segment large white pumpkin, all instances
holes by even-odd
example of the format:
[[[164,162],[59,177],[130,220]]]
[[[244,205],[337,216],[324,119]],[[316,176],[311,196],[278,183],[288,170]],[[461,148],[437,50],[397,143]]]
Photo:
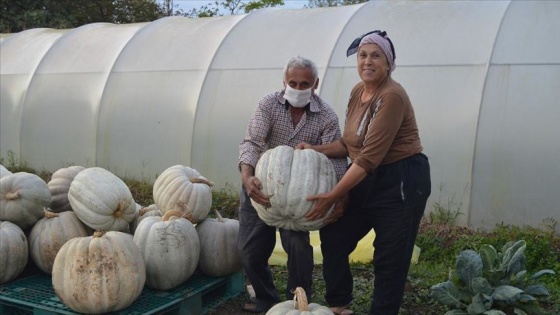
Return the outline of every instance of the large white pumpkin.
[[[230,275],[242,269],[240,257],[237,245],[237,241],[239,229],[239,221],[233,219],[223,218],[218,211],[215,211],[217,218],[206,218],[195,226],[200,240],[200,255],[198,269],[203,273],[210,276],[219,277]]]
[[[307,200],[308,196],[330,191],[335,185],[337,181],[335,171],[331,161],[323,154],[311,149],[297,150],[287,146],[279,146],[265,152],[258,161],[255,171],[255,176],[262,182],[264,194],[270,196],[271,207],[267,208],[251,200],[260,218],[269,225],[290,230],[303,231],[316,230],[324,226],[324,221],[332,212],[332,207],[325,217],[314,221],[309,221],[304,217],[311,209],[314,203]]]
[[[85,224],[95,230],[104,231],[130,231],[129,223],[133,221],[136,216],[136,204],[128,187],[121,179],[109,171],[98,167],[92,167],[79,172],[71,183],[68,195],[68,199],[72,208],[80,220]]]
[[[91,314],[102,314],[123,309],[131,305],[142,292],[146,278],[145,265],[141,253],[134,243],[131,235],[121,232],[106,232],[96,231],[93,236],[74,238],[65,243],[59,251],[54,262],[52,274],[52,283],[55,292],[62,302],[76,312]]]
[[[51,274],[55,258],[61,247],[69,240],[75,237],[85,237],[89,235],[85,225],[80,221],[74,212],[68,211],[56,213],[45,210],[44,218],[40,219],[32,228],[28,238],[30,257],[37,267],[46,273]]]
[[[28,261],[28,246],[26,237],[22,229],[13,223],[6,221],[0,221],[0,284],[2,284],[17,278],[23,271]]]
[[[58,212],[71,211],[72,209],[67,196],[71,183],[77,174],[86,168],[82,166],[69,166],[71,167],[63,168],[59,169],[53,173],[49,182],[48,183],[48,187],[51,193],[51,199],[50,208],[52,212]]]
[[[5,176],[0,179],[0,220],[5,221],[9,221],[17,225],[24,230],[35,224],[43,215],[43,209],[50,204],[51,196],[46,182],[37,175],[25,172],[20,172]]]
[[[151,288],[157,290],[168,290],[176,287],[186,281],[195,271],[199,260],[200,250],[200,244],[198,235],[194,226],[189,220],[179,217],[182,214],[178,211],[167,211],[163,217],[153,216],[147,217],[142,220],[137,227],[133,238],[135,243],[140,250],[144,259],[146,266],[146,285]]]
[[[212,205],[212,195],[211,188],[212,184],[196,170],[187,166],[175,165],[165,170],[156,180],[153,187],[153,195],[155,203],[164,213],[171,210],[176,210],[179,202],[185,203],[192,214],[189,218],[193,223],[197,223],[206,218]]]

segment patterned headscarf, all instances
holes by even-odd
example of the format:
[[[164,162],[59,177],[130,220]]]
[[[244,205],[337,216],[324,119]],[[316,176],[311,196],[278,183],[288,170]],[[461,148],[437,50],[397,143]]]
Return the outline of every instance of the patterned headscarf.
[[[377,44],[381,49],[385,55],[388,61],[389,65],[389,72],[393,72],[396,67],[395,62],[396,57],[393,46],[391,41],[388,37],[385,31],[376,30],[365,34],[355,39],[349,47],[347,51],[347,57],[357,52],[360,47],[365,44]]]

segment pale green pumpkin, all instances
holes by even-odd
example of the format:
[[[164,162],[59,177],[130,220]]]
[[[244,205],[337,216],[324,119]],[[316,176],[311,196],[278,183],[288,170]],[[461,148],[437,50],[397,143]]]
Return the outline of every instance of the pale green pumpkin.
[[[45,210],[44,218],[40,219],[32,228],[28,238],[30,257],[37,267],[46,273],[51,274],[54,261],[59,250],[66,242],[75,237],[85,237],[89,235],[85,225],[81,222],[73,211],[65,211],[60,213],[56,213]]]
[[[0,178],[5,177],[3,176],[11,175],[12,173],[2,165],[0,163]]]
[[[164,213],[176,209],[178,204],[182,203],[186,204],[190,212],[189,220],[194,224],[198,223],[205,219],[209,213],[212,203],[212,194],[211,190],[212,184],[195,169],[181,165],[175,165],[165,170],[156,180],[153,187],[153,195],[154,201],[158,208]]]
[[[196,269],[199,260],[200,250],[200,244],[198,235],[194,226],[189,220],[181,217],[181,212],[174,210],[165,213],[163,217],[155,216],[146,217],[139,223],[134,234],[134,242],[140,250],[144,259],[146,266],[146,286],[156,290],[168,290],[176,287],[183,283],[190,278]]]
[[[8,282],[18,277],[23,271],[28,261],[28,245],[26,237],[23,231],[19,226],[7,221],[0,221],[0,284]]]
[[[133,221],[136,216],[136,204],[128,187],[121,179],[109,171],[98,167],[92,167],[79,172],[72,181],[68,193],[68,199],[73,210],[81,221],[88,226],[95,230],[102,231],[117,231],[130,232],[130,228],[129,223]]]
[[[200,255],[198,269],[203,273],[210,276],[220,277],[233,274],[242,269],[241,261],[237,245],[237,241],[239,229],[239,221],[222,217],[219,212],[215,210],[217,218],[207,218],[195,226],[198,233],[200,241]]]
[[[136,229],[138,225],[144,218],[152,216],[156,216],[161,217],[163,216],[163,212],[154,204],[144,207],[140,205],[137,204],[136,209],[136,216],[134,220],[130,223],[130,228],[131,234],[134,234]]]
[[[267,208],[251,200],[260,218],[270,226],[292,230],[301,231],[317,230],[324,226],[324,219],[329,217],[333,209],[331,208],[325,217],[310,222],[304,217],[312,208],[315,203],[307,200],[307,196],[328,192],[334,187],[337,181],[333,164],[325,155],[311,149],[295,150],[288,146],[279,146],[265,152],[258,161],[255,171],[255,175],[262,183],[262,192],[269,197],[271,207]]]
[[[294,292],[294,300],[282,302],[275,305],[267,311],[266,315],[335,315],[328,307],[313,303],[308,304],[306,294],[304,289],[300,287],[297,287]]]
[[[46,182],[37,175],[25,172],[19,172],[10,175],[4,176],[0,179],[0,220],[9,221],[17,225],[24,230],[34,225],[39,219],[43,217],[43,209],[49,206],[51,199],[51,195]]]
[[[59,169],[53,173],[49,182],[48,183],[48,187],[51,193],[51,201],[50,206],[51,212],[57,212],[72,211],[71,205],[68,200],[68,192],[70,188],[71,183],[77,174],[86,168],[82,166],[69,166],[71,167],[63,168]]]
[[[76,312],[91,314],[103,314],[124,309],[132,304],[140,295],[144,287],[146,276],[145,264],[138,247],[134,244],[132,236],[122,232],[112,231],[108,232],[96,231],[93,236],[73,238],[64,244],[59,251],[54,262],[52,274],[52,283],[55,292],[62,302]]]

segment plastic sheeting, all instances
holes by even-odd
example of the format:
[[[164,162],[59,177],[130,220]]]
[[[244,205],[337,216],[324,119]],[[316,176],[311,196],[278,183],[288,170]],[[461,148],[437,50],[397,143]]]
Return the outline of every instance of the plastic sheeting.
[[[0,156],[5,164],[14,158],[36,169],[54,172],[59,168],[75,165],[104,167],[121,177],[151,182],[168,167],[179,164],[195,168],[221,188],[239,190],[240,182],[237,166],[238,148],[250,116],[263,95],[282,88],[282,69],[289,56],[300,55],[313,59],[319,67],[319,95],[332,105],[344,126],[345,107],[351,88],[359,81],[354,57],[345,57],[346,46],[358,35],[373,29],[387,30],[396,47],[397,67],[392,76],[406,88],[414,106],[426,155],[431,159],[433,185],[428,210],[439,209],[460,212],[457,223],[489,228],[499,223],[539,225],[546,218],[560,219],[560,209],[555,197],[560,188],[559,146],[560,94],[557,84],[560,80],[560,1],[430,1],[396,0],[328,8],[290,10],[270,8],[243,15],[197,19],[170,17],[147,23],[124,25],[96,23],[69,30],[36,29],[2,36],[0,44]]]
[[[355,262],[368,263],[372,261],[374,252],[373,243],[375,239],[375,233],[372,229],[368,234],[361,239],[358,243],[355,250],[350,254],[349,258],[350,262]],[[269,260],[269,265],[285,265],[287,260],[287,254],[282,247],[280,238],[280,234],[276,231],[276,243],[272,254]],[[315,264],[322,264],[323,259],[320,246],[321,245],[318,231],[310,231],[310,242],[313,247],[314,260]],[[420,257],[421,249],[415,245],[411,262],[413,263],[417,263]]]

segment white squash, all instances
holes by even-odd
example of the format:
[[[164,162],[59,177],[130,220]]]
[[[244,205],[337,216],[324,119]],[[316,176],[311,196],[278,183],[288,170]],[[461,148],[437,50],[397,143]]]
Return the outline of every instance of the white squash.
[[[26,237],[22,229],[16,225],[8,221],[0,221],[0,284],[8,282],[18,277],[23,271],[28,261],[28,246]]]
[[[76,312],[91,314],[102,314],[124,309],[132,304],[142,292],[146,277],[145,265],[141,253],[134,243],[131,235],[116,231],[106,232],[96,231],[93,236],[74,238],[65,243],[59,251],[54,262],[52,274],[52,283],[55,292],[62,302]]]
[[[11,175],[12,173],[2,165],[0,163],[0,178],[5,177],[3,176]]]
[[[71,211],[72,209],[67,196],[70,186],[72,181],[78,173],[86,168],[82,166],[69,166],[71,167],[63,168],[59,169],[53,173],[49,182],[48,183],[48,187],[51,193],[51,199],[50,208],[52,212],[58,212]]]
[[[279,303],[275,305],[267,311],[266,315],[330,315],[334,315],[334,312],[327,307],[314,303],[308,304],[307,297],[304,289],[300,287],[297,287],[294,292],[294,297],[293,301],[286,301]]]
[[[189,220],[180,217],[181,213],[175,210],[166,212],[163,217],[153,216],[147,217],[141,221],[137,227],[133,240],[140,250],[144,259],[146,266],[146,286],[156,290],[168,290],[176,287],[185,282],[195,271],[199,260],[200,246],[198,235],[194,226]]]
[[[219,277],[230,275],[242,269],[240,257],[237,245],[237,241],[239,230],[239,221],[222,217],[219,212],[215,210],[217,218],[206,218],[195,226],[200,240],[200,255],[198,269],[203,273],[210,276]]]
[[[24,230],[34,225],[43,215],[43,209],[50,204],[51,196],[46,182],[37,175],[25,172],[19,172],[0,178],[0,220],[5,221],[9,221],[17,225]]]
[[[80,220],[93,229],[101,231],[130,231],[129,223],[133,221],[136,215],[136,204],[128,187],[121,179],[109,171],[98,167],[92,167],[79,172],[75,177],[70,186],[68,197],[72,208]]]
[[[332,162],[323,154],[311,149],[295,150],[287,146],[279,146],[265,152],[258,161],[255,171],[255,175],[262,182],[264,194],[270,196],[271,207],[267,208],[251,200],[260,218],[268,225],[291,230],[302,231],[318,230],[324,225],[324,221],[332,212],[332,207],[325,217],[314,221],[309,221],[304,217],[311,209],[314,203],[307,200],[308,196],[330,191],[335,185],[337,180]]]
[[[159,217],[163,216],[163,212],[154,204],[153,204],[146,207],[142,207],[141,205],[137,205],[137,211],[135,219],[130,223],[130,228],[131,234],[134,234],[137,227],[139,223],[140,222],[145,218],[151,216],[159,216]]]
[[[39,269],[48,274],[52,274],[52,269],[56,255],[60,249],[66,242],[75,237],[85,237],[89,235],[85,225],[80,221],[74,212],[68,211],[57,213],[51,212],[45,209],[44,218],[40,219],[32,228],[28,239],[30,256],[32,260]]]
[[[187,166],[175,165],[165,170],[156,180],[153,187],[153,195],[155,204],[161,209],[163,213],[175,209],[179,201],[187,204],[191,212],[190,220],[195,224],[206,218],[210,210],[212,203],[211,183],[196,170]]]

